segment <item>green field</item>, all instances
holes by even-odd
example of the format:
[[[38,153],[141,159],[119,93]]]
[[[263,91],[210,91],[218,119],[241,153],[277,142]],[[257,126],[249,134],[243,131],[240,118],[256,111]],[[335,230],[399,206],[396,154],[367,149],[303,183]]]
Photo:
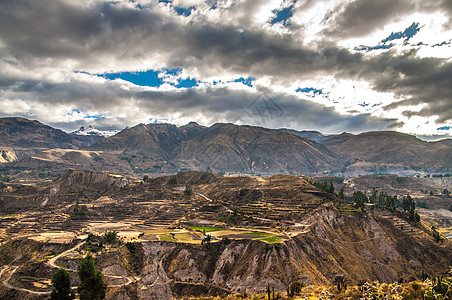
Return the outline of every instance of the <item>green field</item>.
[[[185,233],[177,233],[179,234],[175,234],[175,239],[176,237],[177,241],[182,242],[189,242],[193,240],[193,239],[189,234]]]
[[[190,229],[195,230],[203,231],[204,230],[205,232],[209,232],[218,231],[224,230],[223,228],[209,227],[189,227]]]
[[[169,234],[163,234],[158,236],[160,241],[174,242],[178,240],[173,239],[171,235]]]

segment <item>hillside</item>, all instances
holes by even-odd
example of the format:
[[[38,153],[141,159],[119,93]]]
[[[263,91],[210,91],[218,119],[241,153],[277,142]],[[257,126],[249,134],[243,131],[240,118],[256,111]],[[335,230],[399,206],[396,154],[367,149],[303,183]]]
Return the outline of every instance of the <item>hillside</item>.
[[[266,174],[281,173],[309,174],[319,172],[338,170],[342,165],[341,159],[324,147],[310,140],[274,130],[249,126],[239,126],[232,124],[215,124],[201,134],[181,144],[176,160],[197,163],[199,167],[204,166],[213,171],[220,172],[262,173]]]
[[[335,153],[348,160],[347,173],[351,175],[354,173],[365,174],[368,172],[403,172],[408,170],[434,172],[448,172],[452,167],[452,148],[440,142],[428,142],[422,141],[413,136],[395,132],[368,132],[356,135],[349,134],[345,133],[340,135],[330,136],[323,140],[322,144]]]
[[[307,138],[308,139],[314,141],[318,143],[321,143],[329,136],[317,131],[310,131],[302,130],[304,131],[299,131],[292,129],[283,128],[281,129],[277,129],[280,131],[286,132],[291,134]]]
[[[2,282],[7,279],[9,286],[1,285],[0,297],[22,297],[24,288],[28,289],[27,295],[40,297],[49,291],[47,280],[55,271],[48,262],[57,252],[63,255],[56,263],[73,269],[85,251],[75,251],[88,232],[93,233],[95,240],[100,240],[107,230],[117,231],[122,243],[100,245],[96,242],[87,242],[110,286],[106,299],[117,299],[127,295],[127,299],[170,299],[174,297],[224,294],[238,292],[263,292],[268,284],[278,292],[284,292],[291,283],[297,281],[307,284],[331,285],[337,275],[344,276],[347,284],[357,284],[360,280],[392,282],[402,279],[419,278],[422,271],[436,277],[446,271],[452,255],[450,241],[434,242],[430,227],[422,223],[411,223],[405,213],[376,210],[363,213],[355,210],[350,204],[312,186],[309,178],[301,176],[279,175],[268,177],[239,176],[233,177],[201,172],[182,172],[175,175],[138,181],[122,176],[96,172],[71,170],[61,178],[44,187],[3,186],[0,191],[2,212],[0,227],[0,260],[4,266]],[[203,244],[204,231],[212,236],[212,242]],[[183,192],[187,183],[192,187],[191,196]],[[16,249],[17,256],[12,254],[11,249]]]
[[[88,146],[99,139],[99,137],[88,137],[71,135],[59,130],[43,124],[38,121],[21,118],[0,118],[0,163],[12,162],[43,150],[59,148],[66,149],[77,149]]]
[[[167,124],[141,124],[123,131],[113,137],[102,140],[89,147],[90,150],[109,151],[120,151],[125,154],[138,155],[152,159],[169,161],[179,168],[203,170],[210,170],[218,172],[267,173],[310,173],[337,170],[342,167],[341,159],[324,147],[310,140],[285,133],[259,127],[245,126],[240,126],[232,124],[216,124],[209,127],[202,127],[195,123],[189,123],[188,125],[179,127]]]
[[[370,174],[389,173],[407,176],[419,175],[424,176],[430,173],[450,173],[452,168],[452,147],[446,142],[424,142],[413,136],[394,132],[370,132],[354,135],[345,133],[340,135],[326,135],[313,131],[299,131],[288,129],[274,130],[260,127],[219,123],[206,127],[193,122],[180,127],[170,124],[139,124],[106,138],[96,135],[81,135],[69,134],[34,121],[18,118],[3,118],[1,127],[0,164],[13,163],[0,169],[0,179],[7,181],[17,177],[23,180],[36,180],[37,176],[55,178],[63,173],[69,168],[118,173],[139,177],[146,175],[157,176],[189,170],[211,171],[224,174],[258,174],[262,175],[283,174],[305,174],[311,176],[321,176],[328,175],[351,176]]]
[[[21,118],[0,118],[0,147],[7,147],[21,149],[51,149],[56,148],[71,149],[75,149],[87,146],[84,137],[70,135],[61,130],[53,128],[43,124],[38,121]]]

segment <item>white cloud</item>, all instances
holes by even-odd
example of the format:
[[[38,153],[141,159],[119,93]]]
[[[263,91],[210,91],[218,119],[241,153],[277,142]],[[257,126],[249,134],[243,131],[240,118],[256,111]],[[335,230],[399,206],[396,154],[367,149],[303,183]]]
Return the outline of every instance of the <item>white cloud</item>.
[[[393,123],[395,117],[405,123],[399,130],[414,132],[436,131],[435,127],[450,122],[450,87],[446,83],[451,62],[450,45],[432,46],[449,40],[452,36],[447,12],[434,5],[427,7],[408,0],[393,4],[389,1],[377,2],[378,14],[367,23],[356,20],[370,0],[342,1],[296,1],[289,27],[268,23],[274,16],[273,10],[288,7],[292,0],[218,1],[215,9],[201,0],[176,0],[172,5],[145,0],[136,2],[60,1],[29,2],[30,10],[22,13],[20,3],[28,0],[1,4],[5,13],[0,21],[0,115],[26,114],[49,123],[72,122],[76,125],[92,115],[103,115],[97,122],[103,126],[114,124],[120,127],[158,118],[178,123],[194,120],[206,124],[216,121],[235,121],[240,113],[240,105],[263,92],[281,100],[288,111],[295,115],[273,122],[269,126],[304,128],[353,131],[373,128],[391,129],[402,125]],[[162,74],[166,83],[158,88],[141,87],[120,79],[112,81],[92,74],[154,70],[181,68],[180,75]],[[392,32],[402,31],[415,21],[423,27],[408,45],[395,41],[392,50],[362,52],[354,51],[354,47],[361,45],[375,46]],[[186,77],[201,81],[197,88],[178,90],[171,85]],[[178,16],[173,6],[186,7],[197,6],[190,17]],[[314,88],[323,90],[323,94],[305,95],[294,91],[298,88]],[[253,88],[232,81],[240,77],[256,79]],[[337,126],[320,117],[311,119],[313,112],[337,121]],[[393,5],[398,11],[388,9],[380,4]],[[366,24],[367,28],[356,28],[355,24]],[[422,130],[413,125],[419,122],[424,125]],[[298,120],[294,117],[297,113],[306,120]],[[429,46],[416,46],[421,41]],[[355,128],[356,123],[365,127]]]

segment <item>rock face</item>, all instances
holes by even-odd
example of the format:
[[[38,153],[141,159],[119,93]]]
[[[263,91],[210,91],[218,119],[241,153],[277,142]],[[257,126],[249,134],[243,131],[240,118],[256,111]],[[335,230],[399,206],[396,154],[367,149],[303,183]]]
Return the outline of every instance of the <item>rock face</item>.
[[[9,147],[21,149],[48,149],[55,148],[74,149],[83,146],[83,143],[61,130],[50,127],[39,122],[21,118],[0,118],[0,147]]]
[[[6,163],[13,162],[32,155],[42,150],[59,148],[64,149],[77,149],[91,145],[91,144],[103,137],[80,136],[68,134],[62,131],[43,124],[35,120],[30,120],[22,118],[0,118],[0,163]]]
[[[271,244],[248,240],[236,240],[229,243],[220,242],[204,246],[183,244],[176,244],[172,247],[146,243],[144,247],[158,248],[153,251],[168,251],[161,259],[162,268],[158,273],[161,278],[167,277],[172,280],[188,284],[188,282],[225,288],[231,291],[252,292],[260,292],[265,290],[268,283],[278,291],[285,291],[292,282],[297,281],[307,284],[331,284],[337,275],[344,275],[348,284],[356,284],[360,280],[378,280],[382,282],[392,282],[402,279],[418,278],[422,270],[432,275],[438,274],[447,269],[448,259],[452,253],[450,248],[439,246],[416,230],[408,233],[394,226],[395,217],[391,215],[385,216],[356,213],[342,213],[325,208],[312,216],[316,221],[309,233],[302,234],[285,243]],[[167,275],[162,276],[161,271]],[[171,291],[177,294],[177,290]]]
[[[175,246],[174,244],[160,242],[155,244],[143,243],[144,255],[144,266],[141,272],[141,279],[138,284],[137,290],[138,290],[138,299],[155,300],[168,300],[172,299],[172,294],[169,283],[169,279],[162,265],[162,258],[167,252],[172,250]]]
[[[71,186],[76,185],[81,186],[90,187],[94,189],[102,189],[102,186],[106,188],[110,191],[123,187],[129,184],[131,180],[126,177],[119,175],[115,175],[107,173],[99,172],[86,171],[76,170],[70,170],[57,182],[61,186]]]
[[[378,172],[378,168],[386,168],[380,171],[388,172],[402,170],[409,167],[414,170],[420,170],[424,168],[432,171],[443,172],[448,172],[452,167],[452,149],[449,144],[438,142],[427,142],[420,140],[414,136],[396,132],[367,132],[356,135],[346,133],[325,138],[322,142],[327,148],[349,161],[349,169],[358,169],[358,173],[364,174],[371,168],[377,168],[374,172]]]
[[[87,135],[68,134],[35,121],[19,118],[1,118],[0,123],[0,163],[9,163],[19,160],[13,166],[29,170],[39,169],[59,173],[68,168],[79,168],[125,174],[140,177],[151,174],[170,174],[185,170],[211,171],[219,173],[270,174],[305,174],[310,176],[337,175],[353,176],[377,173],[391,173],[411,176],[418,173],[429,172],[449,173],[452,169],[452,149],[449,141],[429,142],[422,141],[413,136],[395,132],[367,132],[356,135],[346,133],[338,135],[327,135],[314,131],[298,131],[290,129],[274,130],[260,127],[218,123],[206,128],[193,122],[181,127],[170,124],[142,124],[125,129],[111,137],[90,134],[99,132],[92,128],[85,128],[77,132]],[[80,151],[79,158],[74,155],[61,155],[62,150],[72,149],[74,153]],[[85,152],[99,152],[95,156],[87,157]]]
[[[90,147],[91,150],[108,151],[121,151],[125,154],[139,155],[158,160],[166,160],[179,168],[184,167],[189,169],[208,170],[219,172],[240,172],[249,173],[253,172],[272,173],[278,172],[287,173],[295,172],[300,173],[309,173],[338,170],[343,166],[343,162],[340,158],[323,146],[308,139],[281,131],[249,126],[240,126],[232,124],[216,124],[208,128],[200,126],[195,123],[189,123],[188,125],[180,127],[168,124],[141,124],[125,130],[111,138],[101,140]]]
[[[0,152],[0,163],[6,163],[15,161],[18,159],[16,154],[14,150],[10,149],[1,149]]]

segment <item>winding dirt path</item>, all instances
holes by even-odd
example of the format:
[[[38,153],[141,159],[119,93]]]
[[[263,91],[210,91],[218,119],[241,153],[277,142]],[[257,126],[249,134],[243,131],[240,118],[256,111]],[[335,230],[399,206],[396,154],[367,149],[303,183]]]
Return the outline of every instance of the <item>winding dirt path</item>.
[[[39,295],[45,295],[50,294],[50,291],[35,291],[24,288],[14,286],[9,283],[9,281],[13,275],[17,270],[20,267],[18,266],[11,266],[7,265],[9,266],[5,266],[0,273],[0,277],[7,269],[12,269],[12,271],[6,280],[3,281],[3,285],[8,288],[20,291],[34,294]]]
[[[48,265],[49,265],[54,268],[59,268],[61,267],[55,264],[56,260],[79,248],[86,243],[86,241],[82,241],[82,242],[78,244],[74,247],[63,252],[56,256],[52,258],[48,261]],[[76,270],[71,269],[71,271],[73,271],[75,272]]]
[[[36,291],[24,288],[18,287],[13,285],[9,282],[13,275],[18,270],[20,266],[5,265],[0,271],[0,277],[2,277],[5,272],[9,270],[12,270],[8,277],[3,281],[3,285],[8,288],[37,295],[46,295],[51,293],[51,291]],[[74,251],[78,249],[87,242],[86,241],[82,241],[74,247],[63,252],[50,259],[47,264],[53,268],[59,268],[62,266],[57,265],[56,262],[57,260]],[[112,285],[108,285],[108,287],[122,287],[132,283],[136,280],[129,276],[125,276],[109,274],[104,274],[104,278],[105,277],[116,279],[122,279],[127,282],[119,284]],[[71,271],[75,272],[78,270],[72,269],[67,269]],[[73,289],[78,287],[74,286]]]
[[[63,257],[73,251],[74,251],[79,248],[86,243],[86,241],[82,241],[82,242],[78,244],[74,247],[63,252],[49,260],[48,263],[51,267],[55,268],[59,268],[61,267],[56,264],[56,262],[59,258]],[[115,279],[122,279],[126,280],[126,282],[121,284],[112,285],[108,285],[108,287],[120,287],[125,286],[130,284],[135,281],[132,277],[126,276],[117,275],[109,274],[103,274],[105,278],[106,277],[107,277]],[[77,270],[73,269],[69,269],[70,271],[77,272]]]

